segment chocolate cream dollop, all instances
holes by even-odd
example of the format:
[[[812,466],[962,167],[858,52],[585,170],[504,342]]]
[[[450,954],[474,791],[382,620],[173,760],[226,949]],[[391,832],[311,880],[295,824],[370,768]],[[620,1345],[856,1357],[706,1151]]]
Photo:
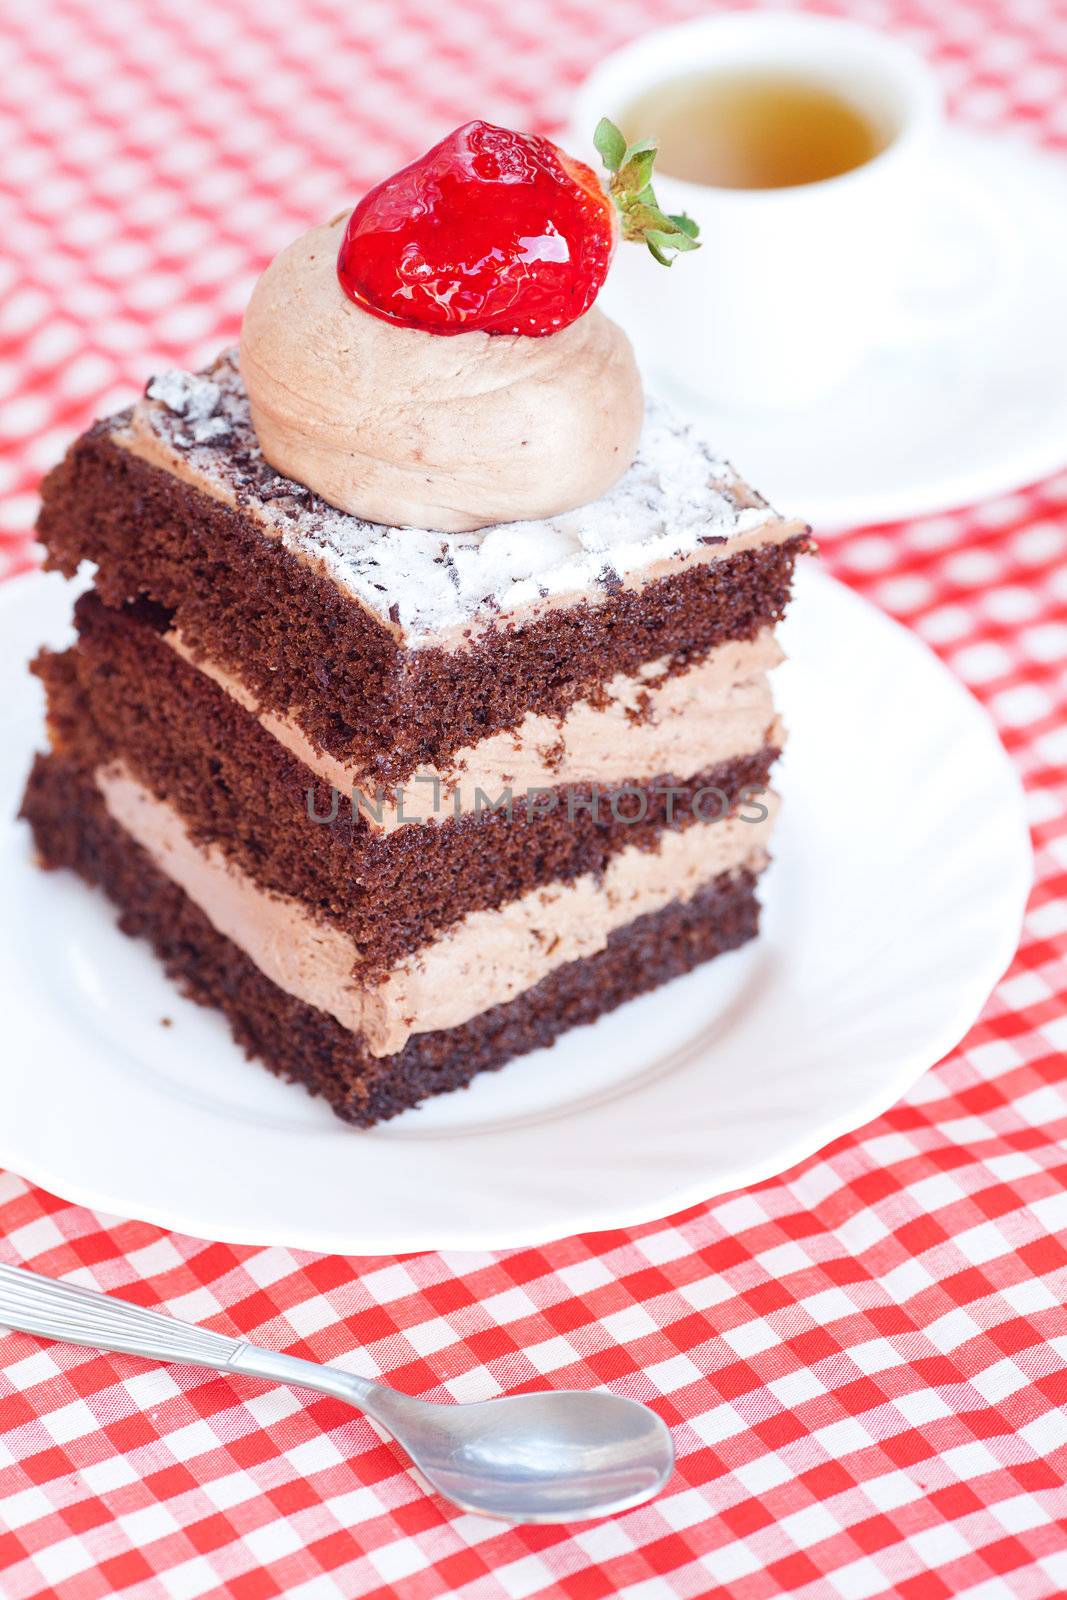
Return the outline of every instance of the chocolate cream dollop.
[[[631,346],[622,330],[594,307],[567,328],[547,337],[493,335],[474,331],[448,336],[397,326],[362,310],[345,295],[337,279],[336,261],[346,214],[305,234],[275,257],[254,288],[242,327],[239,361],[262,454],[276,469],[339,508],[374,522],[455,532],[504,521],[542,519],[597,499],[621,477],[634,458],[643,418],[641,383]]]

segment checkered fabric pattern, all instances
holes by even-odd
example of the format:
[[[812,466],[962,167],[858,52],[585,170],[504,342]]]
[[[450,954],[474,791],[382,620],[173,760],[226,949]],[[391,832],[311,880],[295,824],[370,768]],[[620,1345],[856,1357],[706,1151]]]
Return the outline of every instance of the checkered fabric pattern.
[[[508,1253],[360,1261],[209,1243],[76,1208],[9,1174],[0,1177],[0,1256],[272,1346],[384,1376],[406,1392],[466,1400],[534,1386],[606,1386],[649,1401],[677,1432],[678,1473],[658,1502],[595,1526],[517,1530],[453,1513],[418,1489],[395,1449],[339,1404],[191,1371],[0,1336],[0,1594],[7,1600],[234,1596],[239,1600],[458,1596],[478,1600],[801,1596],[805,1600],[1035,1600],[1067,1592],[1067,476],[958,514],[849,533],[824,545],[830,567],[921,634],[989,707],[1027,784],[1039,872],[1020,955],[968,1039],[888,1114],[772,1182],[647,1226]],[[27,566],[36,479],[90,417],[128,402],[154,368],[204,359],[233,335],[254,273],[290,237],[471,114],[551,129],[579,78],[605,49],[653,24],[704,9],[698,0],[275,0],[35,0],[4,0],[0,18],[0,381],[4,389],[0,571]],[[936,61],[962,118],[1021,125],[1047,146],[1067,146],[1067,9],[1047,0],[856,0],[849,13],[896,29]]]

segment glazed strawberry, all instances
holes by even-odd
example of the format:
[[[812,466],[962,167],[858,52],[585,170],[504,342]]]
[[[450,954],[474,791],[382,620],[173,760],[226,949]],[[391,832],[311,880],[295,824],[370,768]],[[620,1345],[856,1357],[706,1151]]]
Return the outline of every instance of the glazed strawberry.
[[[649,181],[656,148],[649,143],[627,147],[622,135],[605,119],[598,127],[595,141],[611,176],[606,190],[593,170],[541,136],[522,134],[479,120],[460,127],[416,161],[370,191],[351,212],[338,257],[338,275],[344,291],[362,308],[388,321],[441,334],[473,331],[540,336],[555,333],[581,316],[593,302],[605,278],[619,236],[644,240],[658,261],[670,265],[670,252],[696,248],[696,226],[686,217],[669,217],[658,209]]]

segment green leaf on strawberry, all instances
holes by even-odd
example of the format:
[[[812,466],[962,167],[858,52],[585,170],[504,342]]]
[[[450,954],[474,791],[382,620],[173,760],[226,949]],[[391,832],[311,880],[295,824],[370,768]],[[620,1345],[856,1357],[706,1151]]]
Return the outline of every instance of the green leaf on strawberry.
[[[645,140],[629,145],[616,125],[605,117],[600,120],[594,134],[594,144],[609,174],[608,191],[619,214],[621,236],[627,240],[643,241],[656,261],[665,266],[671,266],[675,254],[699,248],[699,225],[685,214],[667,214],[659,208],[651,182],[652,172],[658,149],[655,140]]]
[[[607,118],[602,118],[598,124],[594,134],[594,144],[607,170],[612,173],[617,172],[622,164],[627,148],[625,139],[620,130]]]

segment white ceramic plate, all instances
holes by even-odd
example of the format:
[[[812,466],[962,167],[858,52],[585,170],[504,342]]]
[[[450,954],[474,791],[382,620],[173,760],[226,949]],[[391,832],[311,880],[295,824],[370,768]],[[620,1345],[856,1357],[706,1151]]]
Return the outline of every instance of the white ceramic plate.
[[[342,1126],[326,1108],[242,1057],[220,1017],[182,1000],[162,976],[147,946],[121,936],[105,901],[70,875],[38,872],[24,824],[5,823],[0,851],[0,1003],[3,1073],[0,1162],[69,1199],[210,1238],[364,1255],[436,1248],[499,1248],[646,1220],[771,1175],[883,1110],[963,1035],[1014,951],[1031,870],[1020,788],[984,712],[913,637],[814,568],[803,568],[785,635],[792,659],[777,673],[780,702],[793,732],[778,784],[785,799],[761,940],[502,1070],[367,1133]],[[42,638],[63,642],[70,597],[60,580],[33,576],[0,589],[1,814],[12,817],[40,727],[39,693],[21,667]]]
[[[989,247],[973,220],[966,228],[947,202],[915,276],[930,272],[926,310],[940,293],[945,305],[945,334],[889,343],[873,352],[847,383],[801,410],[748,416],[709,405],[676,389],[656,367],[656,351],[640,351],[645,366],[681,411],[699,418],[720,452],[743,465],[746,475],[784,512],[800,508],[817,531],[906,518],[968,504],[1034,482],[1067,464],[1067,163],[1005,135],[993,137],[954,127],[944,135],[944,168],[935,176],[939,190],[980,195],[1004,248],[1002,292],[993,297],[987,319],[959,320],[953,313],[959,272]],[[610,278],[603,294],[606,307],[625,325],[626,306],[613,304]]]

